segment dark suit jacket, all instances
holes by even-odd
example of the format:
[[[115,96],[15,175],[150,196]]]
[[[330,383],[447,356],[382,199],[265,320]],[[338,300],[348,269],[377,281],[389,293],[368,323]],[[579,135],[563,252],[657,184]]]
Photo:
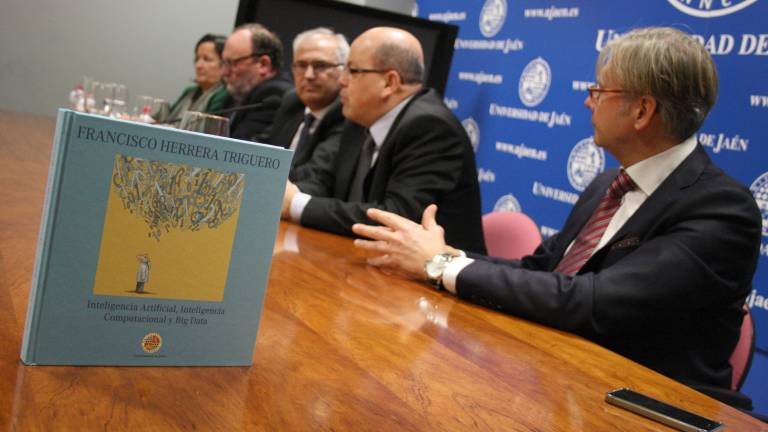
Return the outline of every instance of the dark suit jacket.
[[[759,252],[761,233],[761,217],[753,198],[748,190],[726,175],[712,163],[702,147],[698,148],[669,176],[603,248],[596,252],[576,276],[567,276],[552,272],[567,248],[590,216],[617,172],[613,170],[596,178],[579,199],[560,233],[546,240],[533,254],[518,261],[507,261],[500,265],[482,257],[459,272],[456,286],[459,297],[518,316],[581,335],[663,374],[690,385],[702,384],[728,388],[732,373],[728,360],[738,339],[742,316],[741,308],[749,291]]]
[[[260,142],[267,142],[269,135],[269,128],[272,124],[277,110],[285,92],[292,88],[292,83],[280,75],[259,83],[239,105],[229,94],[224,103],[224,109],[234,108],[241,105],[262,104],[261,106],[234,112],[230,114],[230,137],[235,138]]]
[[[296,148],[293,158],[289,178],[294,183],[310,179],[315,176],[315,172],[319,170],[329,170],[338,150],[344,119],[340,102],[336,100],[317,125],[314,132],[310,137],[307,145]],[[303,121],[305,106],[294,91],[289,91],[285,95],[275,117],[269,140],[270,144],[289,148],[292,140],[298,128]]]
[[[433,90],[424,89],[416,94],[399,114],[382,145],[375,163],[366,176],[364,202],[346,202],[366,131],[360,126],[348,121],[342,134],[340,148],[332,169],[310,181],[298,184],[300,190],[313,196],[305,208],[300,221],[303,225],[351,236],[351,226],[356,222],[372,223],[364,213],[368,208],[375,207],[389,211],[419,222],[423,211],[431,202],[438,205],[437,221],[444,227],[448,244],[472,251],[485,251],[481,220],[480,197],[474,154],[465,131],[453,114],[446,108],[438,94]]]

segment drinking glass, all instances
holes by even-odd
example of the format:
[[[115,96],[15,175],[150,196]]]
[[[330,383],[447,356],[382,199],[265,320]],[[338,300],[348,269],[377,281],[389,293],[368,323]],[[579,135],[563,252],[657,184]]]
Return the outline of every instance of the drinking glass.
[[[94,84],[94,113],[101,115],[110,116],[112,112],[114,89],[115,83],[97,83]]]
[[[94,102],[93,88],[95,81],[92,77],[88,76],[83,76],[82,82],[82,86],[84,93],[84,112],[90,113],[93,112]]]
[[[179,129],[194,131],[207,134],[222,136],[229,136],[229,119],[225,117],[222,117],[210,114],[193,111],[188,111],[183,114]]]
[[[128,118],[127,107],[126,107],[128,99],[128,89],[126,85],[120,84],[114,84],[113,91],[112,109],[110,115],[114,118],[123,119]]]
[[[86,112],[93,114],[101,114],[101,110],[103,105],[103,92],[101,88],[103,84],[98,81],[93,80],[85,87],[86,95]]]
[[[152,116],[155,98],[152,97],[152,96],[140,95],[136,97],[136,103],[133,109],[133,119],[140,122],[149,123],[153,123],[156,121]]]

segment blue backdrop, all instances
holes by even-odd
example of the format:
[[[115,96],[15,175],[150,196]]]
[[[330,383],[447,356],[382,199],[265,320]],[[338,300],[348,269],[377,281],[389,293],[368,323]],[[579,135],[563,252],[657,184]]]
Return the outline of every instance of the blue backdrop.
[[[584,105],[587,87],[593,84],[597,52],[611,39],[634,28],[648,26],[674,26],[698,38],[713,56],[720,74],[720,99],[697,136],[715,162],[735,178],[750,187],[763,213],[763,239],[759,267],[748,302],[757,325],[757,351],[743,392],[753,397],[757,412],[768,412],[768,292],[768,148],[768,77],[768,0],[657,0],[639,1],[593,0],[587,1],[538,0],[419,0],[416,5],[417,16],[460,26],[445,101],[466,127],[476,149],[484,212],[502,209],[522,211],[534,218],[544,238],[558,232],[577,197],[597,173],[619,164],[592,141],[591,113]]]

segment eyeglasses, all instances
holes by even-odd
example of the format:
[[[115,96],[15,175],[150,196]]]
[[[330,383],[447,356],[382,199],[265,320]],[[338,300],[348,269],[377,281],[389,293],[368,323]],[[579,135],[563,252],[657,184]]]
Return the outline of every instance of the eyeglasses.
[[[315,73],[321,74],[334,68],[337,68],[343,64],[330,63],[323,61],[299,61],[293,62],[291,66],[295,72],[304,74],[310,66]]]
[[[625,90],[619,89],[602,88],[597,85],[591,85],[587,90],[591,99],[595,101],[599,100],[600,94],[603,93],[627,93]]]
[[[343,72],[346,74],[351,74],[374,73],[385,73],[392,69],[391,68],[383,69],[357,68],[348,65],[344,65]]]
[[[230,60],[222,60],[219,65],[223,68],[230,68],[235,67],[241,62],[250,58],[258,57],[264,55],[270,54],[272,51],[261,51],[257,52],[254,52],[250,54],[243,56]]]

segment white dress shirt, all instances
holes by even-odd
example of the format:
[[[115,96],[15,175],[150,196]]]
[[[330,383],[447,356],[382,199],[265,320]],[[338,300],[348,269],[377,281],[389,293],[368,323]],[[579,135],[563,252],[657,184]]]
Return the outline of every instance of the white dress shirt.
[[[624,169],[637,186],[634,190],[628,192],[623,196],[621,204],[611,220],[593,253],[605,246],[645,201],[672,172],[695,150],[697,143],[695,136],[691,136],[681,143],[670,148],[663,152],[636,163]],[[449,292],[456,294],[456,280],[460,271],[473,262],[473,259],[465,257],[456,257],[448,264],[443,274],[443,284]]]

